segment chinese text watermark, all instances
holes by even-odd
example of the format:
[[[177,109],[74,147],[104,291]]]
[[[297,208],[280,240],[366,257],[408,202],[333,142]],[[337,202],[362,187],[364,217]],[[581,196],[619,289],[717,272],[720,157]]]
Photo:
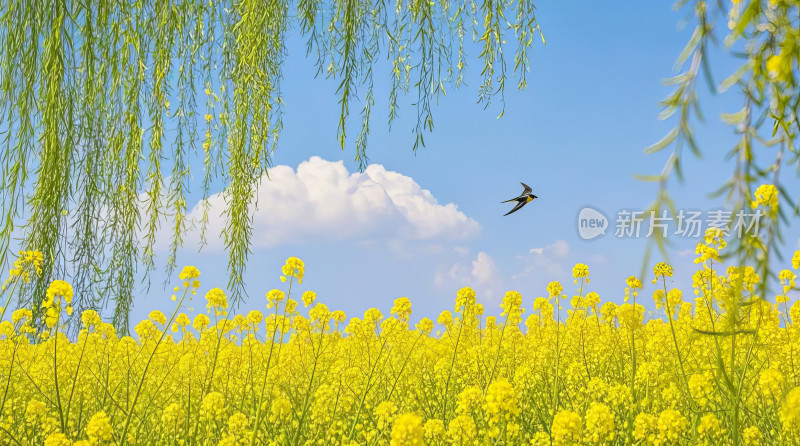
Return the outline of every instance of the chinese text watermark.
[[[614,236],[618,238],[635,238],[657,236],[665,237],[698,238],[704,236],[707,229],[715,228],[720,230],[724,236],[733,236],[741,238],[748,234],[754,235],[758,233],[760,220],[765,214],[759,209],[748,212],[744,210],[738,210],[735,214],[729,210],[719,209],[705,212],[696,210],[678,210],[677,214],[673,214],[666,210],[660,212],[652,211],[639,211],[622,209],[618,211],[614,220]],[[606,234],[611,224],[602,212],[589,207],[583,207],[578,214],[578,232],[582,239],[588,240]]]

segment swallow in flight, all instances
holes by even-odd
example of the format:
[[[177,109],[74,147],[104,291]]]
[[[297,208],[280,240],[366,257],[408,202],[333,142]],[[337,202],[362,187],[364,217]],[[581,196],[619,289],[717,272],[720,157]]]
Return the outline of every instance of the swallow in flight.
[[[520,196],[501,202],[504,203],[513,201],[517,202],[516,206],[504,216],[506,216],[518,210],[528,203],[539,197],[535,195],[531,194],[532,190],[527,184],[521,183],[524,188],[524,190]]]

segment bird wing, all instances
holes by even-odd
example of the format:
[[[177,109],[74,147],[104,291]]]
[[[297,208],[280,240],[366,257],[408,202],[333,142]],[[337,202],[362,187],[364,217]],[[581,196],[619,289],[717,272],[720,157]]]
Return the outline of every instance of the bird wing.
[[[513,209],[506,214],[503,215],[506,216],[518,210],[526,204],[528,203],[525,201],[520,201]]]
[[[522,196],[530,194],[532,191],[532,190],[529,186],[524,183],[521,182],[522,186],[523,184],[524,189],[523,193],[520,195]]]

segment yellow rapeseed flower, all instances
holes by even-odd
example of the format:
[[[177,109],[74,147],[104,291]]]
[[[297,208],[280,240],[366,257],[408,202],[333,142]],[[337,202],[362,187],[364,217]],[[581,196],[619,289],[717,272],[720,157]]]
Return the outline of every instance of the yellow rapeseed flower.
[[[751,203],[751,206],[754,210],[760,206],[767,208],[769,214],[773,216],[777,213],[778,207],[778,190],[773,184],[763,184],[758,187],[754,193],[754,199]]]
[[[744,429],[742,434],[743,440],[745,446],[758,446],[763,444],[763,436],[761,432],[757,426],[751,426]]]
[[[397,406],[393,402],[389,401],[385,401],[378,404],[374,410],[374,414],[378,422],[379,429],[383,429],[389,426],[394,420],[397,410]]]
[[[416,327],[422,334],[426,335],[430,335],[434,327],[433,321],[427,318],[423,318],[417,323]]]
[[[592,402],[586,413],[585,422],[584,439],[587,443],[594,444],[608,444],[614,441],[616,434],[615,416],[607,405],[597,402]]]
[[[200,411],[201,419],[212,421],[220,421],[225,418],[226,408],[224,395],[218,392],[210,392],[202,401]]]
[[[20,309],[16,310],[12,313],[12,323],[15,325],[21,324],[25,324],[31,320],[32,320],[32,313],[29,309],[25,308]]]
[[[483,399],[483,391],[477,386],[472,385],[467,387],[460,392],[457,398],[456,414],[470,414],[481,406]]]
[[[9,271],[9,276],[2,286],[5,290],[5,286],[16,278],[21,278],[23,282],[28,283],[31,279],[31,274],[40,275],[42,270],[43,254],[39,251],[19,251],[18,255],[18,259],[14,261],[13,267]]]
[[[206,308],[210,309],[214,309],[216,311],[220,311],[226,309],[228,306],[227,298],[223,290],[219,288],[212,288],[207,292],[205,297],[207,301]]]
[[[392,425],[390,446],[410,446],[423,445],[425,431],[422,424],[422,418],[412,413],[405,413],[397,417]]]
[[[529,445],[534,446],[551,446],[551,441],[550,436],[548,433],[540,431],[534,434]]]
[[[800,387],[794,387],[787,395],[779,411],[779,417],[783,430],[787,432],[791,432],[795,434],[800,434]]]
[[[587,283],[589,282],[588,275],[589,277],[589,271],[588,266],[582,263],[577,263],[573,268],[572,273],[576,284],[579,278],[585,278]]]
[[[443,421],[438,419],[428,419],[424,425],[424,435],[425,439],[432,443],[437,441],[441,439],[445,433],[445,429]]]
[[[651,445],[655,443],[658,432],[658,426],[657,417],[654,415],[646,413],[639,413],[634,420],[634,438],[644,444]]]
[[[42,307],[48,308],[53,302],[55,297],[63,297],[66,303],[71,303],[73,292],[72,286],[67,282],[60,280],[54,280],[47,289],[45,303]]]
[[[476,301],[476,297],[475,293],[473,289],[469,287],[462,287],[457,293],[454,311],[457,313],[463,310],[467,312],[473,309]]]
[[[702,445],[715,445],[720,444],[724,430],[720,421],[713,413],[709,413],[702,416],[699,424],[697,428],[698,436]]]
[[[284,281],[290,277],[298,278],[298,283],[302,285],[302,282],[305,270],[303,261],[296,257],[288,257],[282,269],[283,276],[281,276],[281,280]]]
[[[340,310],[337,310],[332,313],[331,317],[332,319],[337,325],[342,323],[346,320],[346,316],[345,312]]]
[[[508,317],[508,323],[513,326],[518,325],[521,321],[524,310],[521,306],[522,304],[522,297],[520,293],[516,291],[507,291],[501,304],[503,311],[501,315]]]
[[[72,311],[71,303],[73,295],[73,290],[70,284],[61,280],[56,280],[51,283],[46,292],[46,296],[42,303],[41,307],[45,309],[45,322],[48,327],[52,328],[58,320],[62,308],[61,297],[66,304],[66,310],[69,315]]]
[[[266,294],[267,302],[267,307],[268,309],[272,308],[276,306],[285,299],[285,294],[280,290],[276,289],[272,289]]]
[[[574,411],[566,410],[562,410],[556,414],[553,420],[551,431],[552,437],[552,442],[553,446],[566,446],[580,443],[582,435],[582,421],[580,415]]]
[[[110,419],[103,410],[93,415],[90,419],[86,428],[86,434],[89,440],[89,443],[93,445],[100,444],[111,440],[112,436],[112,427],[110,423]]]
[[[229,432],[235,435],[243,435],[247,429],[249,425],[249,421],[246,415],[240,412],[237,412],[231,416],[228,421],[228,426]]]
[[[158,323],[162,325],[162,326],[166,324],[167,320],[165,316],[162,312],[158,310],[153,310],[155,311],[150,312],[148,317],[153,321]]]
[[[491,383],[487,389],[484,406],[485,413],[496,422],[500,420],[501,416],[515,416],[520,414],[519,401],[516,392],[511,384],[508,380],[501,378]]]
[[[292,404],[288,399],[284,398],[277,398],[272,404],[270,410],[270,421],[274,423],[278,422],[282,422],[288,419],[292,412]]]
[[[395,316],[402,321],[408,321],[410,316],[412,312],[412,308],[411,301],[408,297],[400,297],[395,300],[392,308],[390,313]]]
[[[193,266],[186,266],[179,275],[179,279],[183,281],[187,281],[198,278],[200,274],[199,270]]]
[[[194,329],[200,332],[206,329],[210,323],[210,319],[204,314],[201,313],[196,315],[192,324]]]
[[[761,372],[759,376],[758,382],[760,393],[770,401],[781,398],[783,394],[784,377],[780,370],[770,368]]]
[[[44,442],[44,446],[72,446],[72,443],[66,435],[60,432],[55,432],[50,434],[45,438]]]
[[[33,424],[37,423],[46,412],[46,404],[36,399],[31,399],[28,403],[25,412],[25,418],[27,423]]]
[[[547,290],[549,294],[550,298],[558,297],[562,297],[563,287],[560,282],[556,281],[551,281],[547,286]]]
[[[97,311],[90,309],[85,311],[81,314],[81,318],[83,327],[88,329],[99,325],[102,321],[101,317]]]
[[[614,302],[605,302],[601,307],[600,312],[603,322],[611,322],[617,317],[618,307]]]
[[[448,426],[447,435],[449,437],[451,444],[464,445],[468,445],[477,444],[476,438],[477,431],[475,423],[472,417],[464,414],[457,416],[451,420]]]
[[[311,305],[315,302],[316,298],[316,293],[312,291],[305,291],[302,296],[302,300],[304,304],[305,308]]]
[[[655,276],[654,280],[653,278],[653,283],[656,283],[659,277],[663,277],[664,278],[668,277],[672,277],[673,273],[673,268],[669,265],[663,262],[658,262],[653,269]]]
[[[781,283],[782,287],[782,294],[777,296],[776,301],[780,303],[788,302],[789,298],[788,296],[788,292],[796,287],[796,280],[797,276],[791,271],[785,269],[780,271],[779,275],[779,279]]]
[[[661,444],[676,443],[684,436],[689,426],[688,420],[679,412],[673,409],[667,409],[662,411],[657,420],[658,434],[658,439]]]
[[[695,373],[689,379],[688,386],[694,400],[702,407],[707,404],[713,391],[713,385],[709,377],[702,373]]]

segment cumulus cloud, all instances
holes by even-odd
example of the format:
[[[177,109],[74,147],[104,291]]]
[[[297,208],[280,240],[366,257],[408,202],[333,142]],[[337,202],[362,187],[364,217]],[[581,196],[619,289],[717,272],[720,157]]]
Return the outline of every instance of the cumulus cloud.
[[[570,250],[569,244],[564,240],[558,240],[552,244],[542,247],[530,249],[526,255],[518,255],[517,258],[523,262],[524,266],[521,272],[513,276],[512,279],[524,278],[534,275],[541,277],[544,276],[553,278],[562,276],[565,271],[564,261],[566,260]]]
[[[441,289],[455,292],[462,287],[469,286],[475,290],[478,300],[485,301],[496,299],[499,295],[502,283],[497,266],[493,258],[484,252],[479,252],[474,260],[470,264],[456,263],[448,267],[440,266],[434,278],[435,285]]]
[[[348,240],[357,241],[385,240],[390,242],[407,241],[457,240],[471,237],[480,230],[479,224],[459,210],[454,203],[440,204],[429,190],[424,189],[410,177],[388,170],[378,164],[371,165],[363,172],[348,173],[342,161],[331,162],[315,156],[297,165],[297,170],[283,164],[270,169],[268,178],[260,183],[253,201],[253,248],[261,248],[310,241],[329,240],[333,241]],[[219,193],[209,197],[208,250],[219,250],[224,247],[222,238],[218,236],[226,225],[226,216],[222,213],[226,206],[223,195]],[[198,203],[187,215],[188,220],[194,222],[195,228],[187,233],[185,246],[195,246],[200,240],[199,221],[204,213],[202,203]]]

